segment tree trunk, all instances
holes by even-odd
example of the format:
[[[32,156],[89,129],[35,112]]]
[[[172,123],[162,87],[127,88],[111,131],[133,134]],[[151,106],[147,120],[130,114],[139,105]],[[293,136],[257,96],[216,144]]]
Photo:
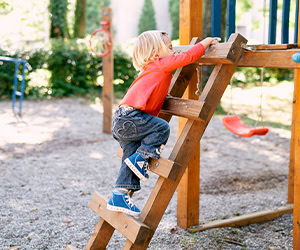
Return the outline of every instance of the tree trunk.
[[[86,0],[76,0],[75,16],[74,29],[74,38],[78,37],[79,38],[84,38],[85,36],[85,31],[86,13]]]
[[[51,17],[50,38],[64,38],[69,37],[68,25],[67,20],[68,0],[50,0],[49,7],[49,12],[51,13]]]

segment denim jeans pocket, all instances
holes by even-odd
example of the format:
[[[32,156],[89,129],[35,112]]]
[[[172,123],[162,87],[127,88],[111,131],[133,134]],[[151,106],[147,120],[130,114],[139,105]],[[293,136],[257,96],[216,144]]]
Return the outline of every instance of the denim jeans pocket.
[[[118,122],[117,120],[113,129],[113,132],[117,138],[122,139],[128,139],[133,138],[137,136],[137,128],[135,124],[132,120],[124,119],[118,119]]]

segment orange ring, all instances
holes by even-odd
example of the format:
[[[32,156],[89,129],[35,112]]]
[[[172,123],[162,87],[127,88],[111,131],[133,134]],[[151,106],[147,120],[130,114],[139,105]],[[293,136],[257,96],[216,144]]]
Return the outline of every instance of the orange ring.
[[[100,29],[94,30],[91,35],[89,42],[89,46],[91,51],[97,56],[102,57],[106,55],[111,51],[113,44],[112,38],[110,34],[111,33],[106,30],[107,29],[102,28]],[[98,53],[92,49],[91,44],[91,40],[94,34],[98,32],[99,32],[102,31],[106,33],[109,37],[110,42],[111,42],[108,50],[104,53]]]

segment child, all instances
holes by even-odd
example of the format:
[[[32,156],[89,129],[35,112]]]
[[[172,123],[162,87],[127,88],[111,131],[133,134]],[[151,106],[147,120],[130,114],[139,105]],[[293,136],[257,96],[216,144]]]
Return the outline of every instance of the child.
[[[211,44],[217,43],[217,38],[207,38],[197,44],[187,51],[179,55],[175,56],[173,50],[171,40],[166,32],[156,31],[148,31],[143,33],[138,37],[133,49],[133,65],[140,73],[137,79],[133,82],[114,115],[113,119],[112,132],[114,138],[119,142],[123,152],[122,163],[114,189],[107,205],[107,209],[126,213],[130,215],[138,215],[141,211],[133,204],[128,193],[140,190],[140,180],[147,181],[149,177],[147,171],[148,162],[150,158],[158,159],[168,139],[170,130],[169,125],[166,121],[157,117],[166,97],[171,81],[172,75],[172,71],[195,61],[205,54],[205,49]]]

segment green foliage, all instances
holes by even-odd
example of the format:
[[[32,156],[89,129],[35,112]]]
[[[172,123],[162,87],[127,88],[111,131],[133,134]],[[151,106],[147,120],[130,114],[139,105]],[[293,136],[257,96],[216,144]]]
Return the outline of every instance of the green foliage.
[[[235,72],[233,79],[233,84],[242,85],[259,85],[261,80],[261,68],[247,67],[238,67]],[[292,80],[293,78],[293,70],[291,69],[266,68],[265,68],[263,74],[263,80],[264,82],[268,82],[272,84],[275,84],[281,81],[286,80]]]
[[[179,39],[179,7],[180,3],[179,0],[169,0],[169,7],[170,15],[172,23],[172,33],[171,40],[174,40]]]
[[[50,87],[52,91],[51,96],[65,96],[84,95],[87,91],[89,89],[96,87],[94,84],[102,65],[101,64],[101,59],[94,57],[88,52],[88,48],[82,44],[72,40],[65,42],[61,40],[52,40],[52,52],[48,60],[48,69],[51,73],[50,83]]]
[[[86,0],[76,0],[76,4],[74,20],[73,33],[73,37],[76,38],[84,38],[85,36],[85,30],[86,12]]]
[[[5,14],[11,11],[12,10],[12,6],[10,2],[11,1],[5,0],[0,0],[0,12],[1,14]]]
[[[237,1],[236,13],[236,17],[237,21],[240,20],[240,19],[244,13],[248,12],[249,10],[253,8],[253,4],[252,0],[244,0],[242,1]]]
[[[153,5],[152,0],[145,0],[144,3],[142,10],[142,13],[139,20],[138,31],[139,34],[143,33],[144,31],[151,30],[156,30],[156,26],[155,13]]]
[[[102,18],[102,8],[109,7],[111,1],[109,0],[100,0],[96,1],[92,0],[87,0],[86,23],[86,33],[91,34],[95,29],[99,29],[100,27],[99,21],[100,22]]]
[[[50,0],[49,6],[49,10],[51,14],[50,18],[51,22],[51,26],[50,35],[51,38],[64,38],[69,37],[69,34],[67,20],[68,0]]]
[[[74,40],[64,41],[60,39],[53,39],[50,51],[44,50],[33,51],[24,53],[18,52],[11,54],[0,49],[1,55],[10,57],[26,59],[31,66],[26,70],[26,89],[25,87],[26,98],[56,97],[86,95],[92,93],[99,93],[101,90],[101,80],[103,80],[102,65],[102,59],[91,54],[84,40]],[[114,89],[120,98],[124,94],[137,76],[137,73],[132,64],[131,58],[124,52],[117,48],[114,52]],[[11,98],[13,86],[14,69],[15,63],[0,63],[0,98]],[[43,81],[47,81],[45,84],[39,81],[39,76]],[[21,75],[21,66],[19,73]]]

